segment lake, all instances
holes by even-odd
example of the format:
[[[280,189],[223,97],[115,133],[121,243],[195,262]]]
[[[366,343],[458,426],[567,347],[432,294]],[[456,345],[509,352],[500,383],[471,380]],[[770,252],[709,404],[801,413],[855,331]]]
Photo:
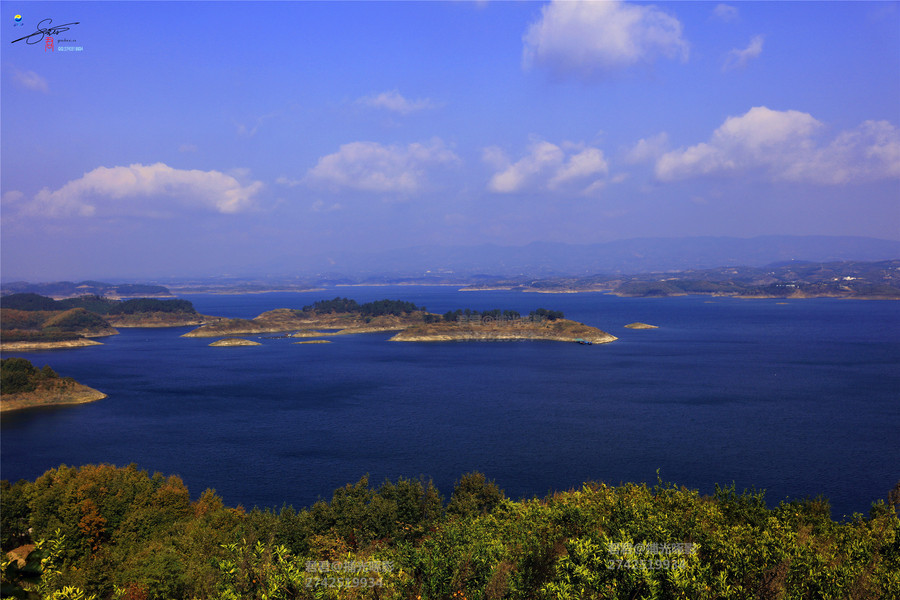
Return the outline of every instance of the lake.
[[[125,329],[96,347],[16,354],[107,393],[109,398],[90,404],[5,414],[0,422],[0,477],[33,479],[54,466],[104,462],[181,475],[194,497],[210,486],[231,506],[306,506],[368,473],[373,484],[402,476],[431,478],[447,497],[461,474],[480,470],[515,498],[580,487],[584,481],[656,483],[657,477],[711,494],[716,483],[767,490],[768,503],[823,494],[831,501],[834,518],[869,510],[900,478],[900,302],[823,299],[784,301],[698,297],[622,298],[600,294],[535,294],[504,291],[462,292],[452,287],[391,287],[342,287],[322,292],[184,296],[203,314],[250,318],[275,307],[299,308],[320,299],[347,296],[361,302],[387,298],[411,301],[439,314],[456,308],[532,310],[544,306],[620,337],[615,343],[589,346],[542,341],[502,342],[392,343],[389,332],[332,337],[330,344],[295,345],[293,339],[257,339],[263,346],[211,348],[211,339],[179,337],[189,329]],[[653,331],[622,328],[634,320],[661,326]]]

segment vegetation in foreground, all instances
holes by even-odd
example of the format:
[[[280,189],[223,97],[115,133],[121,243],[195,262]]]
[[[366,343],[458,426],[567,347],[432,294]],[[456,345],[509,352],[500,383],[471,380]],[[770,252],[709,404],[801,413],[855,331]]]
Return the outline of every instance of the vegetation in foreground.
[[[892,491],[888,503],[876,502],[867,516],[856,514],[846,523],[834,522],[825,499],[788,502],[767,509],[762,494],[719,487],[711,498],[669,484],[608,486],[598,482],[541,499],[513,501],[478,472],[461,476],[447,504],[430,481],[402,479],[371,488],[367,477],[336,490],[330,502],[320,501],[309,509],[251,510],[227,507],[211,489],[194,501],[178,476],[149,475],[135,466],[90,465],[52,469],[34,481],[0,482],[3,550],[23,559],[3,558],[3,596],[55,599],[165,599],[188,598],[259,599],[318,598],[443,599],[497,599],[676,598],[690,599],[803,598],[877,599],[900,596],[900,484]]]

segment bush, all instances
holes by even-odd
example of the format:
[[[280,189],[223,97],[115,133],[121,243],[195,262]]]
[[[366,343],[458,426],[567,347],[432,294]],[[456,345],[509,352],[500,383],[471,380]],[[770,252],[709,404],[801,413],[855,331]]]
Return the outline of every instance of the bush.
[[[26,359],[15,357],[0,360],[0,390],[4,394],[12,394],[24,392],[30,392],[36,390],[36,383],[38,372],[36,368]]]

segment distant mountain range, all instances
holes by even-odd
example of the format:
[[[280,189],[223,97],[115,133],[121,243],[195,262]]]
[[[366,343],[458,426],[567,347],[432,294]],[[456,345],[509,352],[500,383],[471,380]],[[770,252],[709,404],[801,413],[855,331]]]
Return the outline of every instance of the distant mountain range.
[[[848,236],[762,236],[753,238],[715,237],[667,238],[640,238],[592,244],[536,242],[521,246],[501,246],[490,244],[475,246],[423,246],[379,252],[351,253],[329,257],[328,271],[334,276],[387,275],[421,276],[425,273],[468,276],[475,275],[548,277],[552,276],[606,274],[633,274],[735,266],[757,267],[788,261],[832,262],[839,261],[873,261],[900,258],[900,241]]]
[[[112,284],[94,281],[42,283],[4,282],[0,294],[29,292],[58,298],[92,294],[116,297],[167,296],[171,292],[164,285],[180,293],[210,289],[227,289],[233,292],[250,292],[277,289],[295,289],[343,284],[426,283],[487,283],[501,279],[546,279],[564,277],[614,276],[680,272],[732,266],[753,268],[810,262],[829,263],[846,261],[871,262],[900,258],[900,241],[848,236],[763,236],[752,238],[716,237],[666,238],[640,238],[591,244],[536,242],[521,246],[500,246],[492,244],[473,246],[426,246],[371,252],[348,250],[343,252],[301,257],[273,256],[266,264],[240,274],[225,276],[208,275],[191,278],[174,278],[162,280],[132,279],[133,284]],[[163,284],[147,287],[146,283]]]
[[[67,281],[44,283],[32,283],[21,281],[3,283],[0,289],[0,294],[5,295],[19,293],[25,293],[38,294],[50,297],[66,298],[91,295],[102,296],[113,298],[140,297],[167,297],[172,295],[166,287],[157,285],[133,284],[112,284],[96,281],[89,281],[73,282]]]

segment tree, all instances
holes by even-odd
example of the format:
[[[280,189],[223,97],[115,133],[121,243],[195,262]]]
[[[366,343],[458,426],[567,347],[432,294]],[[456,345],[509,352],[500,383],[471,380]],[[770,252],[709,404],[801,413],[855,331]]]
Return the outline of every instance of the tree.
[[[483,473],[471,472],[463,475],[456,485],[447,508],[447,513],[462,516],[470,516],[489,513],[506,498],[503,492],[494,481],[488,481]]]
[[[28,359],[16,357],[0,360],[0,390],[4,394],[11,394],[34,391],[36,388],[35,378],[37,371]]]

